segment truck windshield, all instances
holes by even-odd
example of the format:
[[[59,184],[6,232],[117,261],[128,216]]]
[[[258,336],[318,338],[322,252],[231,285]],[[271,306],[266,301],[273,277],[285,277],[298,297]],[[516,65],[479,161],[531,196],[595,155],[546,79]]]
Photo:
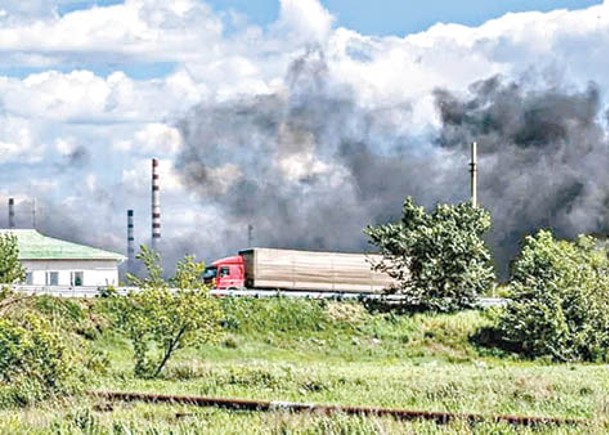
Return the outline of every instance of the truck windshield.
[[[211,280],[217,277],[217,267],[213,266],[215,267],[207,267],[203,275],[203,279],[207,281],[207,280]]]

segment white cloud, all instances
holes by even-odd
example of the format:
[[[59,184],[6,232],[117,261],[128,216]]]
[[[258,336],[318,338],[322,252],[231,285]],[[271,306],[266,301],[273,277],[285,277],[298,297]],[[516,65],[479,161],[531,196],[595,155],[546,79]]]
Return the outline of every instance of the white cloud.
[[[30,75],[23,80],[11,79],[3,88],[5,109],[9,112],[23,116],[59,120],[66,120],[91,118],[104,111],[105,102],[110,93],[108,87],[101,78],[88,71],[76,71],[66,74],[53,71]]]
[[[88,122],[92,123],[109,122],[138,122],[155,121],[184,112],[201,98],[202,93],[197,84],[188,79],[181,72],[169,76],[164,79],[134,80],[121,72],[116,72],[105,78],[86,70],[77,70],[67,73],[52,70],[40,73],[32,74],[21,80],[13,78],[0,79],[0,90],[3,96],[5,111],[19,117],[44,119],[59,122]]]
[[[29,21],[10,23],[0,29],[0,49],[7,51],[30,51],[38,54],[95,52],[99,55],[113,53],[126,55],[141,59],[187,59],[192,51],[198,49],[206,44],[217,42],[222,32],[222,25],[220,19],[212,15],[209,7],[197,2],[177,0],[158,2],[135,0],[127,0],[124,4],[73,11],[60,17],[56,15],[50,15],[33,23]]]
[[[182,147],[182,138],[178,130],[174,127],[160,123],[149,123],[135,133],[132,139],[115,142],[114,149],[124,152],[131,153],[144,154],[154,156],[165,155],[174,156],[179,152]]]
[[[44,154],[45,146],[37,142],[36,138],[33,133],[31,124],[26,119],[13,117],[0,117],[0,163],[14,162],[17,161],[33,163],[43,160]]]
[[[71,138],[58,138],[55,142],[54,147],[61,155],[66,156],[72,154],[76,150],[78,146],[75,142],[75,139],[70,137]]]
[[[291,33],[290,37],[295,37],[309,43],[320,43],[324,42],[330,32],[334,17],[316,0],[280,0],[280,18],[277,24],[280,29]]]

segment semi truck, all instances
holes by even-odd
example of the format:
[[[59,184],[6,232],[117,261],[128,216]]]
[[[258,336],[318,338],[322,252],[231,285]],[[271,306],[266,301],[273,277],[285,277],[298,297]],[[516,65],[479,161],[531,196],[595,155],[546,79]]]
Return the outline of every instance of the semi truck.
[[[204,280],[218,289],[243,289],[330,292],[353,293],[378,293],[393,285],[394,281],[387,274],[373,270],[373,265],[382,260],[381,255],[292,250],[263,248],[253,248],[241,251],[237,255],[216,260],[205,270]]]

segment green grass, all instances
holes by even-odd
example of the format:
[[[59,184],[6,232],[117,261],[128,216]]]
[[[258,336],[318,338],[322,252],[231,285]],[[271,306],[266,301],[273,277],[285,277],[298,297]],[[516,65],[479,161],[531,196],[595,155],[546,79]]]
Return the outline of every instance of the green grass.
[[[371,434],[375,433],[420,434],[452,433],[499,434],[592,433],[597,429],[593,427],[567,428],[548,427],[536,429],[526,428],[515,428],[505,424],[485,423],[471,425],[463,421],[456,421],[442,427],[427,421],[403,422],[388,418],[348,416],[339,414],[330,417],[312,414],[295,414],[278,411],[266,413],[244,412],[233,412],[210,408],[204,409],[181,406],[134,404],[126,405],[114,405],[113,409],[95,410],[96,404],[91,402],[66,402],[52,407],[40,408],[35,411],[9,415],[0,415],[0,430],[4,433],[25,433],[25,426],[28,434],[66,433],[109,434],[159,434],[163,433],[182,434],[216,433],[227,434]]]
[[[487,322],[479,312],[442,315],[395,316],[390,314],[371,314],[358,304],[281,299],[261,300],[227,299],[222,301],[225,311],[225,333],[219,343],[181,351],[170,363],[162,378],[154,380],[137,379],[132,375],[133,364],[128,341],[104,325],[101,307],[82,306],[86,316],[80,316],[71,304],[68,312],[75,323],[65,326],[80,331],[79,319],[97,334],[85,334],[96,348],[108,353],[111,365],[107,374],[91,380],[91,389],[189,395],[199,395],[329,404],[380,406],[435,411],[468,412],[487,414],[516,414],[590,419],[591,426],[540,429],[532,433],[603,433],[609,430],[608,370],[606,366],[577,364],[565,365],[520,361],[512,357],[497,358],[475,348],[467,338]],[[400,422],[390,418],[327,416],[279,412],[261,413],[135,403],[108,403],[87,397],[77,397],[64,401],[56,401],[25,409],[0,411],[0,433],[265,433],[515,433],[512,427],[499,424],[468,424],[458,421],[448,426],[439,426],[431,422]],[[189,414],[178,418],[177,413]]]

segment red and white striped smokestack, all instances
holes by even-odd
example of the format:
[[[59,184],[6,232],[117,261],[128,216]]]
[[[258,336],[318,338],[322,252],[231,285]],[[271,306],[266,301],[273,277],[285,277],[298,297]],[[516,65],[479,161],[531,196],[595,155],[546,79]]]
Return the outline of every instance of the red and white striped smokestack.
[[[8,225],[10,229],[14,229],[15,227],[15,218],[14,201],[14,197],[13,199],[12,197],[8,199]]]
[[[127,210],[127,256],[128,260],[127,267],[127,273],[133,273],[133,266],[135,261],[134,228],[134,214],[133,210]]]
[[[160,186],[158,168],[158,161],[155,157],[152,161],[152,196],[151,200],[152,222],[152,235],[151,246],[152,250],[158,252],[158,246],[161,236],[161,225],[160,202]]]

